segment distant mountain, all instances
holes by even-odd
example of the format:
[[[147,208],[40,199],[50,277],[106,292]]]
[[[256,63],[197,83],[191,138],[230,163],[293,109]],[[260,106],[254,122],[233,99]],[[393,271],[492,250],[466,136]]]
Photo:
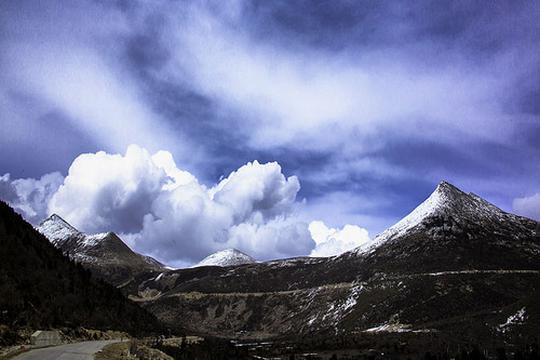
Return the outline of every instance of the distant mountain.
[[[39,225],[36,229],[45,236],[58,248],[76,262],[80,263],[100,277],[117,286],[124,284],[138,274],[145,272],[164,271],[164,265],[150,257],[141,255],[131,250],[115,233],[111,232],[87,235],[79,231],[57,215],[53,214]]]
[[[63,326],[121,330],[137,333],[159,329],[160,326],[155,317],[125,298],[120,291],[112,286],[92,277],[90,272],[72,261],[56,248],[41,234],[25,221],[6,204],[0,201],[0,324],[16,327],[42,328]],[[68,227],[63,229],[71,231]]]
[[[251,264],[257,262],[252,257],[238,250],[234,249],[224,249],[226,250],[219,251],[208,256],[192,267],[209,266],[221,266],[221,267]]]
[[[505,212],[474,194],[465,193],[447,182],[441,182],[430,196],[405,218],[375,238],[371,243],[337,257],[327,258],[298,258],[228,267],[200,267],[170,271],[156,276],[150,274],[123,290],[172,327],[181,320],[194,332],[219,335],[262,338],[311,334],[380,333],[398,332],[435,333],[449,341],[467,343],[472,339],[503,343],[527,334],[539,333],[540,308],[536,299],[540,286],[540,223]]]

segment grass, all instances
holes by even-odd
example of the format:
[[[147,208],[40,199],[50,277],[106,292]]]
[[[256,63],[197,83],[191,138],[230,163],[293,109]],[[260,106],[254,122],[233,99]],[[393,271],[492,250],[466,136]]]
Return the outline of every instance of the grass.
[[[165,360],[173,360],[173,358],[156,349],[152,349],[137,340],[133,340],[129,342],[114,343],[106,346],[99,352],[95,356],[95,360],[115,360],[142,359]]]
[[[106,346],[94,356],[96,360],[109,360],[130,359],[134,359],[134,357],[129,357],[128,354],[129,347],[129,343],[125,342],[120,343],[114,343]]]

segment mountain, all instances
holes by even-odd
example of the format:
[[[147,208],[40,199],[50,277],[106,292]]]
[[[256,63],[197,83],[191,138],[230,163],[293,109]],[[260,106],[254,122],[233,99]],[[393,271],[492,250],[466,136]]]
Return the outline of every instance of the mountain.
[[[537,269],[540,265],[539,222],[505,212],[475,194],[464,192],[443,180],[427,199],[402,220],[376,237],[374,242],[343,256],[365,256],[365,270],[385,272],[423,272],[479,269]]]
[[[253,258],[246,254],[238,250],[234,249],[227,249],[220,251],[216,252],[208,256],[192,267],[209,266],[221,266],[221,267],[251,264],[256,262]]]
[[[58,248],[72,259],[89,269],[98,276],[117,286],[124,284],[140,273],[163,271],[165,266],[152,258],[134,252],[113,232],[86,235],[79,231],[57,215],[53,214],[38,226],[37,230],[45,236]]]
[[[273,338],[325,334],[386,334],[390,333],[435,334],[449,342],[466,343],[474,339],[492,344],[510,342],[527,332],[536,334],[540,323],[540,308],[536,299],[540,288],[540,224],[533,220],[507,213],[474,194],[466,193],[446,182],[441,182],[427,199],[402,220],[375,238],[371,243],[340,256],[328,258],[298,258],[228,267],[199,267],[166,272],[157,276],[143,276],[123,291],[170,326],[182,321],[192,332],[234,337]]]
[[[102,329],[112,329],[128,331],[134,334],[159,329],[160,326],[155,317],[125,298],[120,291],[112,286],[92,277],[91,273],[65,256],[10,207],[5,203],[0,201],[0,324],[15,328],[20,327],[40,328],[57,327],[84,327]]]

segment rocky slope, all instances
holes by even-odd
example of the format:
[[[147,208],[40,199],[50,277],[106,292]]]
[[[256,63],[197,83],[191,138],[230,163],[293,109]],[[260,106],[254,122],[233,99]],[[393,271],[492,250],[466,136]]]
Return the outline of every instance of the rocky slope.
[[[540,312],[535,296],[540,288],[540,224],[535,221],[507,213],[475,195],[466,193],[443,181],[428,199],[401,221],[381,234],[370,244],[340,256],[331,258],[301,258],[228,267],[202,267],[165,272],[159,275],[142,275],[124,291],[171,326],[180,322],[187,325],[190,331],[224,336],[267,337],[297,334],[354,332],[358,333],[427,332],[451,334],[453,339],[509,337],[513,332],[539,328],[529,324],[538,324]]]
[[[98,276],[117,286],[124,284],[138,274],[143,273],[150,273],[164,270],[164,266],[155,259],[135,253],[113,232],[94,234],[85,234],[77,230],[58,215],[53,214],[38,226],[37,230],[45,236],[58,248],[72,259],[90,270]]]
[[[234,249],[224,249],[226,250],[219,251],[208,256],[192,267],[209,266],[221,266],[221,267],[242,265],[255,263],[257,261],[250,256],[238,250]]]

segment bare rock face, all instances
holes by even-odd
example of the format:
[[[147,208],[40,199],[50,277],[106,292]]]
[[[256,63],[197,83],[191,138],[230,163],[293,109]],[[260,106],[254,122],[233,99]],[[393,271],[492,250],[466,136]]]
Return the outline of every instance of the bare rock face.
[[[123,284],[139,274],[164,270],[164,266],[155,259],[135,253],[113,232],[94,234],[86,234],[77,230],[58,215],[53,214],[38,226],[37,230],[45,236],[53,244],[73,260],[88,268],[98,276],[117,286]]]
[[[203,266],[143,276],[123,290],[171,327],[180,322],[187,325],[189,331],[224,336],[273,337],[320,333],[341,333],[436,332],[454,338],[507,338],[515,331],[533,331],[540,322],[540,306],[537,300],[540,287],[540,224],[535,221],[507,213],[474,194],[466,193],[446,182],[441,182],[427,199],[402,220],[375,238],[370,244],[333,258],[298,258],[230,266]],[[507,322],[519,311],[519,321]],[[220,260],[229,256],[216,256]]]

